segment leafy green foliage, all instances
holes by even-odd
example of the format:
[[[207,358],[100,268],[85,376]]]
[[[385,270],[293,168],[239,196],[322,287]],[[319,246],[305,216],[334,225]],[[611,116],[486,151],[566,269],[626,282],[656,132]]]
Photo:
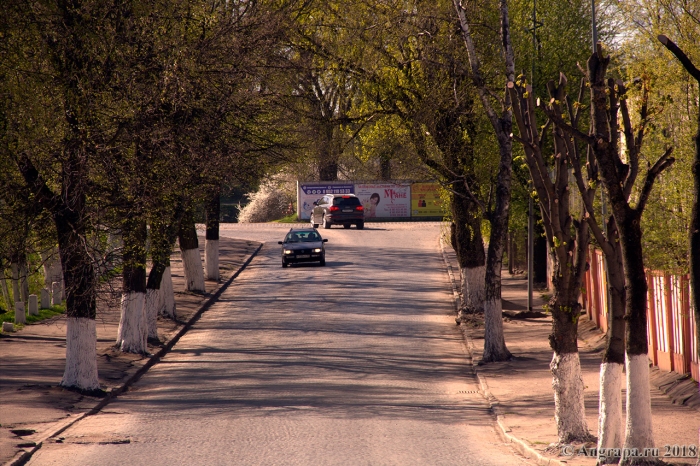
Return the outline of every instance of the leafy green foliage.
[[[620,46],[619,73],[628,84],[628,98],[633,104],[641,91],[640,82],[648,83],[652,104],[650,110],[652,121],[647,130],[642,157],[647,163],[641,164],[645,172],[668,147],[674,147],[675,164],[660,176],[642,219],[645,262],[649,268],[680,272],[688,272],[688,232],[693,199],[692,177],[693,138],[697,130],[698,97],[700,93],[697,84],[685,71],[680,64],[657,40],[657,35],[664,34],[680,45],[695,63],[700,63],[700,46],[697,41],[700,31],[700,6],[695,2],[670,2],[663,0],[627,0],[619,3],[620,13],[634,17],[635,21],[627,23],[624,39]]]

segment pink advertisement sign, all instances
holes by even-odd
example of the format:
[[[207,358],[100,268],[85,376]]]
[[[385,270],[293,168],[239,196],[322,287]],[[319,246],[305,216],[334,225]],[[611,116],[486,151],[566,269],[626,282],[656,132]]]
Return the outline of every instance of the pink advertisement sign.
[[[411,207],[410,184],[378,183],[367,183],[365,184],[355,184],[355,193],[364,206],[365,218],[407,218],[411,216]]]

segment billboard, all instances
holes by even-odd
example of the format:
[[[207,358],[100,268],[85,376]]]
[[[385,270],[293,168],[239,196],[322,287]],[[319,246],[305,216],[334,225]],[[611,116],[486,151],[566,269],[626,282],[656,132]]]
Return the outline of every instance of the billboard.
[[[407,218],[411,216],[410,208],[411,198],[411,188],[409,184],[379,183],[371,183],[355,184],[355,193],[363,204],[366,219],[375,218]]]
[[[441,217],[444,215],[442,201],[440,197],[440,185],[437,183],[415,183],[411,185],[411,217]]]
[[[355,192],[353,183],[334,184],[336,183],[317,183],[298,183],[298,215],[300,220],[309,220],[313,207],[313,202],[316,201],[325,194],[354,194]]]

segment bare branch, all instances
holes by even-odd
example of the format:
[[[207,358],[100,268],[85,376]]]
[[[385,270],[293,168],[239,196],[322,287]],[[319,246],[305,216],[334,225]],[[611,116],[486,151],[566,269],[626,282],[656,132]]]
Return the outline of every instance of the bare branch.
[[[700,71],[692,62],[687,56],[682,49],[681,49],[672,41],[668,37],[664,35],[659,35],[657,38],[670,52],[674,54],[681,63],[688,73],[692,75],[700,83]]]
[[[564,131],[574,137],[588,144],[592,145],[596,142],[595,138],[590,135],[584,133],[568,124],[563,118],[552,109],[548,108],[545,104],[540,104],[539,108],[543,110],[550,120]]]
[[[654,183],[659,174],[661,174],[665,169],[669,167],[675,162],[674,158],[670,156],[674,148],[670,147],[665,152],[648,172],[635,210],[641,215],[646,205]]]
[[[496,128],[499,126],[498,121],[498,117],[487,96],[488,92],[481,70],[481,64],[472,38],[471,29],[468,22],[465,11],[459,0],[453,0],[454,5],[458,15],[463,38],[468,54],[469,61],[472,73],[472,79],[474,83],[485,111],[493,127]]]

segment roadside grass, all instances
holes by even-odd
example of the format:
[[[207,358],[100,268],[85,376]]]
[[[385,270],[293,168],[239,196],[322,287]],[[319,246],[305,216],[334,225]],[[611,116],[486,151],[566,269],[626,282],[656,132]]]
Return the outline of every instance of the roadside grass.
[[[29,324],[45,320],[58,315],[64,314],[66,311],[65,305],[54,305],[47,309],[40,309],[38,315],[26,315],[27,324]],[[8,311],[0,314],[0,322],[14,322],[15,316],[15,311]],[[22,328],[23,324],[16,324],[17,328]]]
[[[297,219],[297,215],[296,213],[292,213],[280,219],[272,221],[272,223],[300,223],[300,220]]]

